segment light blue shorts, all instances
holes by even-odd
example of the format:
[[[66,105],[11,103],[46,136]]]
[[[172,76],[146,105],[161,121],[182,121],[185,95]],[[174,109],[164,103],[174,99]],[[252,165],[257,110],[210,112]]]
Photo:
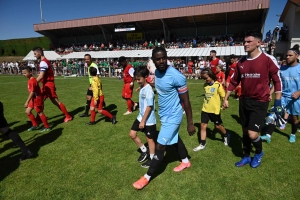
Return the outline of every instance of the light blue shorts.
[[[180,124],[174,124],[166,123],[162,123],[161,126],[160,133],[159,131],[157,142],[162,145],[170,145],[174,144],[178,142],[178,134],[180,126]]]
[[[283,97],[282,95],[281,101],[282,105],[286,110],[287,113],[291,115],[299,116],[300,114],[300,99],[298,99],[296,100],[289,97]]]

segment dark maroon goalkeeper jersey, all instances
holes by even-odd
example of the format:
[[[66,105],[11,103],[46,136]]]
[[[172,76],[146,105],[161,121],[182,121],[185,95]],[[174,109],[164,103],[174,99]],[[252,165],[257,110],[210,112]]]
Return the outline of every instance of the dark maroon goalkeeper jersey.
[[[242,93],[241,97],[246,97],[260,101],[265,102],[269,101],[270,93],[270,81],[271,79],[274,85],[275,92],[282,92],[282,85],[281,80],[279,74],[279,67],[276,60],[273,56],[268,55],[262,52],[260,55],[253,59],[248,58],[244,57],[238,62],[233,75],[232,76],[230,84],[227,91],[233,91],[239,84],[241,81]]]

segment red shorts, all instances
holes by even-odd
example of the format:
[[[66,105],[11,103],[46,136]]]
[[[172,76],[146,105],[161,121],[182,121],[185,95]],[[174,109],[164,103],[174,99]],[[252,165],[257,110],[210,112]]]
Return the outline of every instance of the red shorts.
[[[52,99],[58,98],[57,93],[56,95],[56,90],[55,83],[53,82],[47,82],[44,86],[43,84],[42,90],[41,88],[43,97],[45,99],[49,98]]]
[[[43,111],[43,99],[41,98],[36,98],[32,100],[31,100],[28,105],[29,108],[35,109],[36,112],[39,113]]]
[[[155,75],[149,75],[146,80],[148,83],[154,83],[155,81]]]
[[[191,74],[192,73],[192,69],[188,69],[188,73]]]
[[[103,109],[104,95],[101,96],[100,95],[97,101],[97,105],[96,106],[98,105],[98,108],[96,109],[101,110]],[[94,102],[94,98],[92,98],[90,105],[90,107],[94,107],[95,108]]]
[[[130,83],[125,83],[123,87],[122,93],[122,97],[128,99],[132,98],[133,87],[131,90],[130,85]]]

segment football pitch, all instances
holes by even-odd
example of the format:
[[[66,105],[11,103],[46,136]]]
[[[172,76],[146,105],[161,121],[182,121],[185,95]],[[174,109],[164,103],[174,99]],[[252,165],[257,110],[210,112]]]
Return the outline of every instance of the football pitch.
[[[178,157],[170,146],[167,151],[162,165],[146,187],[140,191],[135,190],[131,184],[147,172],[137,161],[138,156],[137,147],[128,136],[131,126],[137,116],[137,111],[130,115],[122,116],[126,109],[126,103],[121,97],[123,82],[115,78],[101,78],[105,97],[106,108],[117,116],[117,124],[112,126],[111,122],[98,114],[96,118],[97,125],[91,126],[84,125],[89,122],[89,118],[81,118],[77,115],[83,112],[86,101],[85,97],[88,86],[88,77],[72,78],[56,77],[55,81],[59,100],[64,103],[74,119],[67,123],[63,123],[64,115],[48,99],[45,103],[45,113],[52,127],[52,131],[40,133],[39,130],[28,132],[30,125],[23,106],[28,96],[27,87],[27,79],[22,76],[10,76],[0,75],[0,99],[4,105],[4,111],[10,127],[19,132],[21,137],[34,154],[32,158],[19,163],[20,150],[9,140],[5,140],[0,134],[0,199],[26,199],[30,200],[35,199],[110,199],[188,199],[273,199],[300,199],[300,155],[299,150],[300,136],[294,145],[287,141],[291,130],[290,124],[284,131],[278,129],[273,135],[271,144],[263,143],[264,156],[260,168],[252,169],[249,165],[241,168],[234,167],[234,163],[239,160],[242,155],[241,130],[238,114],[238,102],[232,96],[229,101],[230,108],[222,112],[222,118],[226,129],[231,135],[231,142],[229,146],[224,146],[221,135],[214,130],[211,122],[208,127],[206,149],[198,152],[191,151],[199,144],[197,135],[189,136],[186,130],[186,117],[184,116],[180,130],[180,134],[188,150],[192,167],[177,173],[172,170],[179,164]],[[204,93],[202,80],[187,80],[193,112],[193,118],[195,126],[199,131],[200,115]],[[138,93],[134,91],[133,100],[138,102]],[[140,138],[145,142],[144,134],[139,133]],[[158,130],[160,126],[159,119],[157,114]]]

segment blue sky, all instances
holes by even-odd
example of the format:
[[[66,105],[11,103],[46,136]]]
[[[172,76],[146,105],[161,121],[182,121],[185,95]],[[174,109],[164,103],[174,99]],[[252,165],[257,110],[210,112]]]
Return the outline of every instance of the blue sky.
[[[126,13],[140,11],[153,10],[174,7],[194,5],[219,2],[224,2],[225,0],[168,0],[112,0],[107,1],[103,0],[87,0],[83,1],[73,0],[42,0],[43,18],[48,22],[73,19],[84,18],[107,15]],[[19,38],[37,37],[41,35],[33,31],[33,24],[41,22],[40,11],[40,0],[0,0],[0,40]],[[274,29],[278,22],[278,18],[276,15],[281,14],[287,1],[288,0],[270,0],[271,4],[265,25],[265,32]]]

